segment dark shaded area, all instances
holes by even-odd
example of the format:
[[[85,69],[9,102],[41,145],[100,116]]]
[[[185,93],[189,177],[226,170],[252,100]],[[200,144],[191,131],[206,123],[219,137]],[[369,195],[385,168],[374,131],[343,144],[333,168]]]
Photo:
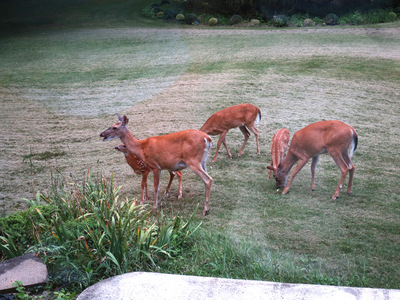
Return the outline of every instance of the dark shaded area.
[[[261,17],[265,19],[271,19],[275,15],[307,14],[323,18],[330,13],[334,13],[338,16],[356,11],[366,11],[374,9],[390,9],[400,14],[400,0],[354,0],[350,1],[342,0],[222,0],[187,0],[183,1],[169,0],[156,1],[138,0],[0,0],[0,29],[26,29],[34,27],[92,25],[122,25],[137,24],[138,20],[142,23],[146,23],[142,15],[143,8],[150,5],[179,5],[183,10],[175,13],[189,13],[199,14],[203,13],[220,14],[230,17],[236,13],[244,17]]]
[[[195,0],[187,0],[185,4],[186,9],[200,13],[219,13],[225,15],[239,14],[245,16],[250,16],[255,17],[260,15],[266,18],[271,19],[273,15],[283,14],[287,15],[298,14],[308,14],[314,16],[324,17],[329,13],[334,13],[338,15],[354,12],[355,10],[364,11],[375,9],[387,9],[400,10],[400,0],[354,0],[350,1],[342,0],[258,0],[217,0],[213,1]]]
[[[141,14],[141,12],[147,1],[141,0],[42,0],[0,0],[0,28],[2,31],[7,30],[26,30],[31,28],[44,27],[78,26],[83,25],[87,26],[94,25],[98,26],[105,25],[129,24],[136,23],[138,18]]]

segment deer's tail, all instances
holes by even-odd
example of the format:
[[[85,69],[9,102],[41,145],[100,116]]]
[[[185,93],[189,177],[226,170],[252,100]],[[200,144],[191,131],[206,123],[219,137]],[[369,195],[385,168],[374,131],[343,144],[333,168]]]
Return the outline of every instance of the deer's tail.
[[[261,118],[261,111],[258,107],[257,112],[257,116],[255,122],[255,124],[258,124],[260,122]]]
[[[352,157],[354,153],[357,148],[358,142],[358,136],[354,129],[353,132],[353,139],[352,144],[350,150],[350,154],[349,152],[350,157]]]

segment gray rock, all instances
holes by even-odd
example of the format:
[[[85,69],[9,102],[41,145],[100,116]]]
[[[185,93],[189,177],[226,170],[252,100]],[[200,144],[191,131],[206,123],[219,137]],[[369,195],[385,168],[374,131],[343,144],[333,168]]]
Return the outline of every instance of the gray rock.
[[[102,300],[106,299],[119,300],[142,299],[153,300],[172,299],[177,300],[184,299],[197,300],[212,299],[247,300],[259,300],[271,299],[290,300],[297,299],[318,300],[322,299],[327,300],[359,300],[382,299],[392,300],[400,299],[400,290],[361,288],[299,284],[291,284],[262,281],[229,279],[193,276],[152,273],[136,272],[116,276],[102,281],[88,288],[79,295],[78,300]]]
[[[0,262],[0,294],[16,291],[12,284],[16,281],[21,281],[24,287],[30,287],[45,284],[47,280],[48,274],[47,268],[41,259],[37,257],[33,254],[26,254],[18,257]]]

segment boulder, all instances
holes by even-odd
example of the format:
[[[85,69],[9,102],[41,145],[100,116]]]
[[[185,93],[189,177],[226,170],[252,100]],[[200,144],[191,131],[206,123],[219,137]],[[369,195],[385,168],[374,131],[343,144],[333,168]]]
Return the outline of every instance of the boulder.
[[[0,294],[16,291],[12,284],[17,281],[21,281],[24,287],[31,287],[43,284],[45,284],[47,280],[48,274],[47,268],[43,261],[34,254],[30,253],[25,255],[10,259],[0,262]]]

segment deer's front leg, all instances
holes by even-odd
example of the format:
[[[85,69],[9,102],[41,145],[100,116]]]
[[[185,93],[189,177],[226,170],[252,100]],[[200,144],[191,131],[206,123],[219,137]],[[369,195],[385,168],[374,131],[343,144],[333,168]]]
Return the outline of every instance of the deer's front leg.
[[[153,169],[154,183],[155,193],[154,198],[154,202],[153,207],[156,209],[158,206],[158,195],[160,180],[161,170],[157,169]]]
[[[148,195],[147,180],[149,172],[147,170],[142,173],[142,177],[141,188],[142,192],[141,199],[141,203],[139,204],[143,204],[145,200],[146,202],[148,199]]]
[[[232,156],[226,144],[226,136],[227,132],[222,132],[220,135],[219,139],[217,143],[217,147],[215,155],[213,161],[214,162],[216,161],[220,146],[221,146],[221,143],[223,143],[228,153],[229,158],[232,158]]]
[[[308,161],[308,159],[301,160],[300,159],[296,166],[291,175],[291,177],[288,183],[284,189],[282,193],[283,195],[287,193],[290,187],[293,180],[296,175],[304,166]]]

